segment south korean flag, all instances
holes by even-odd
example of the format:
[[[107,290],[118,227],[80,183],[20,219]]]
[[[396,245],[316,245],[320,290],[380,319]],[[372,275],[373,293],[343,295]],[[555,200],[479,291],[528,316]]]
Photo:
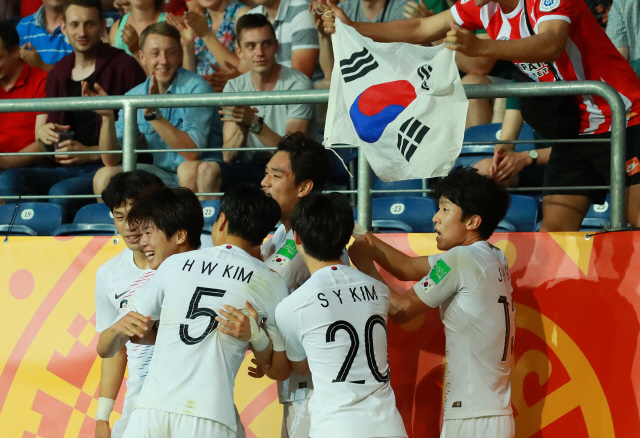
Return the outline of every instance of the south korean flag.
[[[325,134],[325,146],[344,144],[361,146],[376,175],[385,181],[444,176],[451,170],[461,150],[468,104],[455,63],[455,53],[441,45],[437,47],[425,47],[401,43],[377,43],[357,33],[352,27],[344,25],[336,17],[336,32],[332,36],[335,63],[333,68]]]

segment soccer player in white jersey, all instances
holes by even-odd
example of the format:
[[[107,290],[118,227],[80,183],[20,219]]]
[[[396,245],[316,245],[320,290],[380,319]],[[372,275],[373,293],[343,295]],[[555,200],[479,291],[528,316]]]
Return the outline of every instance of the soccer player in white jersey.
[[[350,239],[354,225],[352,210],[345,198],[338,194],[311,194],[298,202],[291,217],[294,240],[298,251],[311,273],[310,278],[292,294],[283,300],[276,309],[276,322],[285,340],[287,355],[294,369],[303,372],[310,368],[314,382],[314,391],[309,403],[311,421],[310,438],[407,437],[403,422],[396,405],[395,396],[390,384],[390,372],[387,357],[387,314],[390,303],[390,291],[385,284],[341,262],[342,251]]]
[[[273,237],[264,243],[261,248],[261,256],[269,268],[281,275],[286,282],[290,294],[308,279],[310,275],[309,270],[296,249],[290,219],[291,214],[300,199],[315,191],[319,192],[324,188],[330,172],[330,165],[326,149],[316,141],[301,132],[296,132],[283,137],[277,145],[277,151],[268,163],[265,170],[265,176],[261,184],[266,195],[276,200],[281,208],[280,224]],[[279,401],[283,404],[283,413],[282,438],[308,438],[310,423],[308,408],[308,403],[313,391],[313,383],[310,373],[302,375],[294,371],[288,381],[278,382]],[[259,377],[263,375],[262,371],[256,368],[250,368],[250,376]],[[345,250],[342,260],[348,265],[348,255]]]
[[[148,265],[148,258],[144,255],[141,242],[142,232],[136,229],[131,229],[126,220],[131,206],[142,191],[155,187],[164,187],[163,182],[155,175],[143,170],[119,173],[113,177],[102,194],[103,201],[112,212],[116,228],[127,246],[125,250],[99,268],[96,277],[95,297],[96,305],[96,328],[99,333],[110,327],[120,310],[124,308],[140,286],[148,280],[153,272]],[[129,343],[113,357],[102,360],[99,398],[96,416],[95,438],[120,438],[124,432],[130,415],[147,373],[149,360],[153,352],[153,347]],[[127,391],[121,417],[114,425],[113,432],[109,427],[109,418],[122,382],[127,365],[129,365],[129,377],[127,381]]]
[[[113,355],[131,336],[138,337],[148,331],[152,321],[159,320],[154,352],[148,375],[124,436],[137,438],[188,437],[236,437],[236,417],[234,413],[233,394],[234,379],[250,343],[256,358],[267,365],[287,362],[283,343],[275,325],[275,306],[287,293],[285,282],[250,253],[256,249],[276,223],[280,215],[278,203],[267,197],[257,187],[239,186],[225,194],[220,203],[218,218],[211,229],[215,247],[166,257],[161,244],[146,254],[161,264],[154,276],[129,304],[129,313],[102,333],[97,348],[102,357]],[[179,227],[189,226],[191,221],[183,222],[174,208],[158,203],[153,210],[137,213],[135,205],[129,217],[149,232],[160,233],[172,223],[177,237],[190,240],[190,233]],[[225,315],[232,324],[241,319],[237,314],[220,309],[226,305],[255,313],[259,320],[266,320],[266,327],[274,342],[254,323],[249,336],[243,340],[227,336],[225,329],[219,328],[218,315]],[[201,222],[202,210],[195,196],[189,191],[193,199],[191,210],[199,212]]]
[[[392,302],[389,315],[395,323],[404,323],[433,308],[439,307],[446,334],[446,362],[447,366],[444,420],[441,438],[513,438],[515,431],[510,399],[511,389],[509,379],[515,334],[515,311],[508,263],[502,251],[486,242],[506,213],[511,202],[508,193],[494,181],[478,174],[474,168],[456,168],[435,186],[432,195],[439,200],[439,211],[433,216],[438,250],[446,251],[442,254],[420,257],[409,257],[368,233],[356,240],[349,249],[350,258],[360,270],[380,279],[373,261],[399,279],[405,281],[420,281],[402,295],[392,292]]]

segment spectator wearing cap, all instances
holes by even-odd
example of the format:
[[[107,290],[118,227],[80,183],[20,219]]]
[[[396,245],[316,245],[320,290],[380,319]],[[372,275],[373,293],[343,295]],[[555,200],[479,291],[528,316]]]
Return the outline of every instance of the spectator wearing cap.
[[[145,79],[145,73],[135,60],[123,51],[102,43],[100,34],[105,31],[105,22],[102,17],[100,0],[71,0],[65,5],[62,29],[73,47],[73,53],[56,63],[48,75],[45,88],[47,97],[81,97],[83,88],[89,89],[94,87],[105,90],[112,95],[122,95]],[[93,193],[93,176],[101,166],[98,150],[98,136],[102,119],[90,111],[50,111],[47,116],[46,123],[38,128],[35,138],[45,147],[57,148],[55,168],[17,168],[6,170],[0,180],[0,192],[4,195],[80,195]],[[51,201],[59,204],[71,214],[88,202],[87,199],[52,199]],[[60,131],[73,131],[73,140],[60,141]],[[66,155],[71,151],[84,151],[96,153],[77,155]]]
[[[32,67],[20,58],[19,36],[14,26],[7,22],[0,22],[0,99],[46,98],[45,92],[46,72],[35,67]],[[36,119],[41,124],[45,123],[46,115],[33,112],[21,112],[19,113],[0,113],[0,152],[40,152],[40,148],[35,139]],[[0,173],[5,169],[14,167],[27,166],[42,160],[34,156],[21,156],[1,155],[0,160]]]
[[[153,164],[139,164],[138,168],[149,171],[161,178],[166,185],[172,187],[188,185],[179,180],[177,170],[181,162],[199,159],[217,159],[221,153],[193,152],[181,152],[180,149],[202,149],[222,146],[222,128],[217,106],[205,107],[165,108],[146,108],[137,110],[137,129],[149,149],[162,149],[176,151],[171,153],[153,153]],[[200,76],[181,67],[183,56],[179,30],[166,22],[160,22],[151,25],[144,30],[140,37],[140,60],[150,74],[145,82],[134,88],[126,94],[131,96],[144,95],[213,93],[208,83]],[[103,121],[100,137],[100,150],[120,150],[123,144],[124,128],[122,116],[116,121],[110,111],[99,111]],[[104,189],[112,176],[122,171],[120,166],[121,154],[102,154],[102,160],[106,167],[99,170],[94,179],[94,192],[99,195]],[[88,91],[87,95],[107,95],[99,89],[94,93]]]
[[[50,71],[55,63],[71,53],[73,49],[61,28],[64,18],[63,8],[67,0],[42,0],[42,5],[35,13],[24,18],[18,23],[17,30],[20,37],[21,51],[21,58],[31,65],[46,71]]]

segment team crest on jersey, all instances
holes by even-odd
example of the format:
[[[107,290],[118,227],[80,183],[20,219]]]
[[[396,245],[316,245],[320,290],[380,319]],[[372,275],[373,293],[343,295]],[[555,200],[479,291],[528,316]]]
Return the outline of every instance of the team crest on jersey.
[[[120,309],[126,309],[128,304],[128,300],[126,299],[125,299],[120,302]]]
[[[540,3],[540,11],[544,12],[548,12],[552,11],[558,7],[560,6],[561,0],[541,0]]]

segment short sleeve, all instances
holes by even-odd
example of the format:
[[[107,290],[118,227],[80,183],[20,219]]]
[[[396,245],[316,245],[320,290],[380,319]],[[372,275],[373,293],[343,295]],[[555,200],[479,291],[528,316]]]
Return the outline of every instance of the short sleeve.
[[[96,274],[95,299],[96,317],[96,331],[101,332],[110,327],[117,318],[117,310],[113,305],[108,298],[108,291],[106,286],[108,282],[105,266],[99,268]]]
[[[182,131],[188,134],[198,148],[206,148],[209,144],[209,133],[214,122],[213,115],[214,111],[214,107],[185,107],[184,119],[182,122]],[[213,89],[203,80],[193,87],[190,94],[202,94],[213,93]]]
[[[303,49],[319,49],[319,42],[318,33],[313,24],[311,16],[306,7],[304,7],[296,14],[291,23],[292,37],[292,45],[291,50],[293,51]]]
[[[160,266],[151,279],[139,290],[128,304],[127,311],[134,311],[145,316],[151,316],[152,321],[159,320],[164,296],[164,286],[165,278],[173,263],[168,263],[166,259]]]
[[[449,298],[460,289],[460,275],[458,263],[454,263],[457,259],[453,251],[451,250],[446,253],[429,256],[429,263],[431,267],[431,271],[419,282],[414,285],[414,290],[418,296],[424,303],[433,308],[437,307]]]
[[[536,21],[534,29],[537,34],[538,27],[542,22],[554,20],[562,20],[571,23],[571,17],[576,15],[577,13],[575,6],[573,6],[573,2],[583,0],[535,0],[534,5],[533,16],[536,17]]]
[[[301,119],[308,120],[312,119],[314,104],[289,104],[287,107],[287,119]],[[304,75],[300,74],[295,76],[295,80],[288,89],[293,91],[298,90],[313,90],[313,83]]]
[[[623,17],[620,2],[614,2],[612,5],[608,15],[607,27],[606,28],[606,33],[609,37],[616,48],[626,47],[630,47],[628,32]]]
[[[306,359],[306,354],[302,345],[301,330],[299,320],[299,315],[290,306],[292,299],[284,299],[276,308],[275,314],[277,325],[284,338],[287,356],[290,361],[298,362]]]
[[[461,0],[451,7],[451,12],[457,25],[470,30],[478,30],[484,28],[480,15],[481,8],[477,7],[473,0],[466,0],[468,1]]]
[[[266,315],[267,313],[266,326],[267,332],[272,340],[274,351],[283,351],[283,348],[279,347],[285,345],[284,338],[277,325],[276,320],[276,307],[282,300],[288,296],[288,290],[283,280],[274,274],[273,279],[270,283],[269,294],[269,299],[267,303]]]

